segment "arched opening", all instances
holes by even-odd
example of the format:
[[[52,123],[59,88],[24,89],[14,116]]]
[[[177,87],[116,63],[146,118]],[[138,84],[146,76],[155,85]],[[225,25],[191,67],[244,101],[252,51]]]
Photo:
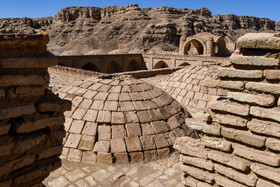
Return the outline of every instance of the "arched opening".
[[[141,65],[139,64],[140,63],[135,60],[133,60],[129,62],[128,66],[127,71],[134,71],[141,70]]]
[[[185,56],[186,54],[191,55],[199,55],[203,54],[204,51],[202,43],[195,39],[190,40],[185,46],[184,51]]]
[[[111,61],[108,66],[108,73],[115,73],[122,72],[122,69],[120,65],[115,61]]]
[[[168,66],[165,62],[161,60],[162,61],[157,62],[154,67],[154,69],[167,68],[168,68]]]
[[[222,38],[220,38],[216,41],[215,46],[215,55],[218,56],[225,56],[226,54],[226,44],[224,39]]]
[[[90,62],[86,64],[81,68],[84,70],[96,71],[97,73],[99,70],[99,68],[94,64]]]
[[[179,67],[189,66],[190,64],[186,62],[185,62],[181,64],[180,63]]]

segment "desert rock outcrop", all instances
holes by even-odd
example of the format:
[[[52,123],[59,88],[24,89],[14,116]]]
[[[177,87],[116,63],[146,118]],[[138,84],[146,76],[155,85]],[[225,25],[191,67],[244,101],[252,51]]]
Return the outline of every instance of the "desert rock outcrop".
[[[54,17],[38,18],[35,19],[31,18],[0,19],[0,32],[5,33],[9,33],[15,30],[32,32],[33,28],[46,31],[50,36],[49,49],[57,55],[69,50],[77,50],[83,54],[93,50],[99,49],[109,51],[126,48],[132,49],[150,49],[157,45],[165,51],[178,51],[179,43],[181,36],[188,37],[203,32],[208,32],[217,35],[224,36],[228,42],[236,41],[237,38],[248,32],[274,32],[280,30],[279,23],[266,18],[259,18],[247,16],[225,15],[212,15],[210,11],[206,8],[194,10],[185,8],[183,9],[178,9],[170,7],[144,8],[140,8],[134,4],[125,7],[119,6],[110,6],[102,8],[92,7],[70,7],[60,10]]]

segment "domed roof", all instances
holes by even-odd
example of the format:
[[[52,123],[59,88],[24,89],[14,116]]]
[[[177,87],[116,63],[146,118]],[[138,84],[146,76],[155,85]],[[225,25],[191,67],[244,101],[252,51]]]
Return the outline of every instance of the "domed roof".
[[[188,112],[184,110],[179,103],[166,93],[160,89],[140,80],[130,77],[123,76],[119,77],[106,77],[92,78],[72,84],[59,90],[60,97],[72,100],[73,105],[71,111],[65,113],[66,118],[65,127],[67,134],[64,143],[64,156],[72,160],[96,163],[113,163],[111,162],[122,163],[147,161],[168,156],[173,145],[175,137],[190,135],[191,132],[185,123],[185,118],[189,116]]]
[[[200,110],[207,108],[209,102],[213,96],[222,96],[227,95],[227,91],[222,89],[206,87],[204,82],[208,80],[216,80],[216,73],[217,67],[213,66],[209,67],[205,66],[188,66],[171,74],[165,79],[157,84],[157,86],[177,100],[183,106],[187,108],[192,108]]]
[[[84,55],[104,55],[108,54],[106,51],[102,50],[93,50],[88,52]]]
[[[64,51],[64,52],[59,55],[61,56],[79,56],[84,55],[80,52],[75,50],[67,50],[69,51]]]

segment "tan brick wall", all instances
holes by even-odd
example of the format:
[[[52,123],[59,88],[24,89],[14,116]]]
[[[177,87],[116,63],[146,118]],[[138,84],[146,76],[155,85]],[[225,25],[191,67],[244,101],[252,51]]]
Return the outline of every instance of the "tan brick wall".
[[[177,138],[173,147],[180,151],[181,155],[180,160],[183,172],[182,179],[182,183],[188,186],[276,186],[280,186],[280,119],[279,96],[280,92],[279,49],[279,44],[280,38],[272,35],[274,34],[247,34],[238,40],[237,45],[239,48],[231,57],[231,66],[226,68],[220,68],[218,71],[219,80],[205,82],[209,87],[226,88],[229,90],[227,97],[213,100],[210,103],[212,122],[208,124],[188,119],[187,123],[190,128],[197,130],[200,134],[200,139],[193,139],[189,137]],[[217,133],[207,133],[205,129],[214,129]]]
[[[71,109],[71,101],[62,100],[47,89],[49,80],[48,67],[56,65],[57,61],[52,55],[46,51],[46,45],[48,41],[48,36],[42,32],[32,35],[16,34],[0,35],[0,132],[0,186],[30,186],[40,184],[48,176],[50,172],[60,167],[61,163],[59,157],[62,151],[62,142],[65,132],[63,124],[65,120],[63,112]]]

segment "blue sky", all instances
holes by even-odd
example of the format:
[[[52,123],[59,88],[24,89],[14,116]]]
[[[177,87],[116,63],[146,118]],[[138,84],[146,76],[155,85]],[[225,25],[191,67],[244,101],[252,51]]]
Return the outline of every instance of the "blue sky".
[[[279,8],[280,6],[280,0],[121,0],[117,1],[103,0],[2,0],[0,8],[0,18],[15,17],[39,17],[52,16],[60,10],[60,9],[71,6],[91,6],[102,7],[111,5],[115,5],[124,6],[128,4],[139,4],[140,8],[147,7],[172,6],[170,7],[196,9],[202,7],[206,7],[214,14],[229,14],[244,15],[260,17],[267,17],[271,19],[276,21],[280,20]]]

